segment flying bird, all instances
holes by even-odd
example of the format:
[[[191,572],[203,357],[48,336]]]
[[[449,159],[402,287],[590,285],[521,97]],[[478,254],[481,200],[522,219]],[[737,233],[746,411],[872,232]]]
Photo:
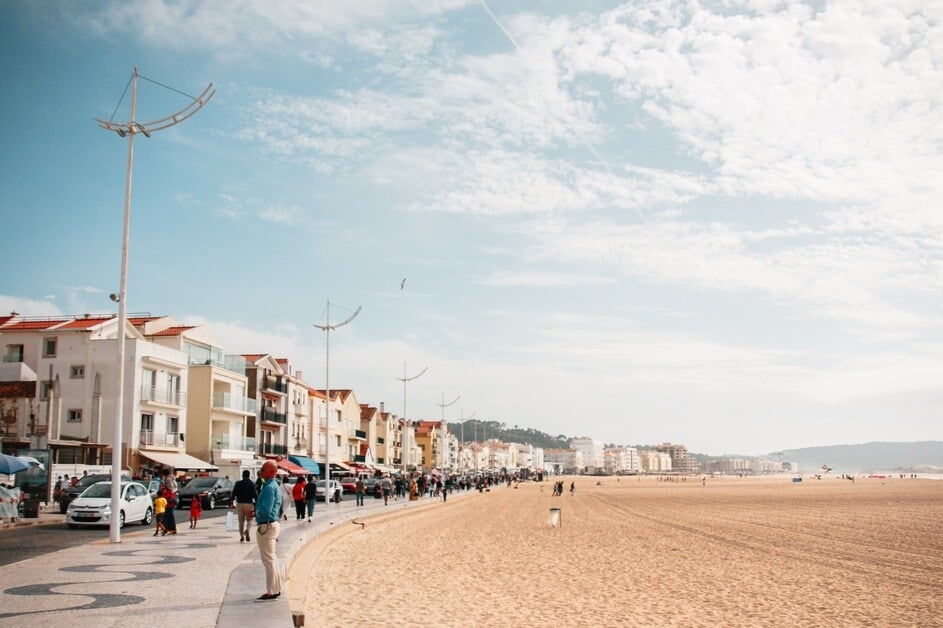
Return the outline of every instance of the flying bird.
[[[400,289],[403,290],[406,282],[406,278],[404,277],[401,281],[400,285]]]

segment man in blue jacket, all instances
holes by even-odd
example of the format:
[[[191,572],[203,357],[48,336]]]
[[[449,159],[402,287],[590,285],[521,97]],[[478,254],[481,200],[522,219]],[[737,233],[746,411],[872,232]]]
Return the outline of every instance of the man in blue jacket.
[[[275,479],[277,472],[277,466],[274,460],[267,460],[262,466],[259,472],[259,476],[263,482],[256,501],[255,518],[257,525],[257,540],[261,561],[264,565],[266,577],[266,593],[259,597],[258,600],[273,600],[280,596],[280,585],[279,568],[276,553],[276,543],[280,530],[279,522],[282,500],[281,491]]]

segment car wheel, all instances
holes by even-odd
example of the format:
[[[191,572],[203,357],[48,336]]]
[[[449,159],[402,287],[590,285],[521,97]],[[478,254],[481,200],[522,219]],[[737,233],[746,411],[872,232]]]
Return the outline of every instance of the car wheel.
[[[124,528],[125,524],[125,514],[123,510],[119,514],[119,528]]]
[[[141,526],[146,526],[151,524],[153,520],[153,510],[149,507],[148,507],[142,520],[141,521]]]
[[[215,495],[210,495],[208,499],[207,509],[210,510],[214,510],[216,506],[216,499]]]

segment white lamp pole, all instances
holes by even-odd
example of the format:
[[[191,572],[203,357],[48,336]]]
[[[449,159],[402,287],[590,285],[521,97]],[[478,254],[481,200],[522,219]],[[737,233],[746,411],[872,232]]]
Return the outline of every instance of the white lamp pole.
[[[408,474],[406,453],[408,449],[407,445],[408,423],[406,412],[406,383],[418,378],[428,370],[428,366],[424,367],[419,373],[411,377],[406,376],[406,363],[404,360],[404,374],[403,378],[394,378],[403,382],[403,429],[401,435],[401,459],[404,481]]]
[[[330,439],[331,435],[330,430],[330,398],[329,375],[329,345],[330,331],[344,326],[351,322],[361,311],[361,306],[357,307],[353,314],[343,321],[337,324],[331,325],[330,320],[330,301],[327,301],[326,314],[326,321],[325,325],[314,324],[313,326],[326,332],[326,340],[325,395],[325,425],[326,437],[325,460],[325,469],[326,491],[330,492]],[[325,503],[327,503],[328,497],[326,492],[325,499]]]
[[[130,121],[126,123],[116,123],[95,118],[100,127],[115,132],[121,137],[128,137],[128,151],[119,294],[117,298],[119,306],[118,323],[118,385],[112,447],[111,519],[109,529],[109,539],[111,543],[120,543],[120,522],[118,518],[120,513],[121,473],[123,462],[122,434],[124,417],[123,412],[125,372],[125,330],[127,318],[127,271],[130,224],[134,136],[141,132],[148,138],[154,132],[179,124],[200,110],[216,92],[211,82],[202,94],[185,107],[172,115],[146,123],[135,122],[138,70],[134,65],[131,81]]]
[[[468,418],[464,417],[464,411],[462,407],[461,412],[461,420],[460,418],[461,433],[459,449],[459,462],[462,463],[462,469],[463,473],[467,468],[464,464],[463,452],[464,446],[464,422],[471,419],[475,416],[476,412],[473,412]]]
[[[446,464],[447,461],[445,448],[447,431],[445,421],[445,408],[449,406],[453,405],[459,401],[460,395],[456,397],[453,401],[445,404],[445,394],[443,391],[442,396],[442,404],[437,404],[441,409],[441,420],[440,424],[441,430],[441,441],[440,446],[442,463],[440,468],[442,475],[442,481],[445,482]]]

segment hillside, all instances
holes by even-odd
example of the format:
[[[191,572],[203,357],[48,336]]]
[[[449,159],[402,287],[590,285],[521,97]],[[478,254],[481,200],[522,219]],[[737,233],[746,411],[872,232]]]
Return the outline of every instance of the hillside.
[[[909,443],[875,442],[861,444],[824,446],[789,450],[782,451],[782,461],[799,463],[799,470],[806,473],[815,471],[828,464],[833,473],[865,473],[879,471],[902,472],[943,472],[943,441],[922,441]]]
[[[906,443],[878,442],[825,446],[786,450],[770,453],[765,457],[799,464],[799,472],[806,473],[818,472],[824,464],[831,468],[833,473],[864,473],[881,471],[886,472],[910,473],[919,472],[943,473],[943,441],[923,441]],[[455,435],[463,434],[466,442],[495,438],[503,442],[514,442],[528,444],[546,449],[564,449],[569,447],[570,437],[562,434],[554,436],[532,428],[510,427],[500,421],[484,421],[470,420],[465,422],[464,429],[461,423],[448,423],[448,429]],[[711,456],[690,452],[691,456],[702,464],[710,460],[728,456]],[[632,446],[642,449],[645,445],[637,444]],[[744,458],[752,456],[734,456]]]

